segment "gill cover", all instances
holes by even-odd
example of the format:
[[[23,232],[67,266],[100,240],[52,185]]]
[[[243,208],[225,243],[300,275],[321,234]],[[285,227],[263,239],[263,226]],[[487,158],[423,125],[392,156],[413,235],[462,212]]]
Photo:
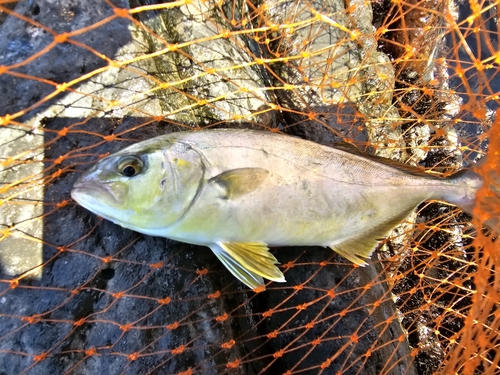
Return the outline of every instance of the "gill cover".
[[[156,151],[155,156],[161,156],[160,166],[162,178],[158,181],[161,193],[159,203],[151,209],[157,213],[156,217],[158,218],[156,227],[166,227],[180,220],[189,210],[196,200],[200,192],[204,182],[205,166],[202,155],[187,144],[181,142],[177,142],[165,149]]]

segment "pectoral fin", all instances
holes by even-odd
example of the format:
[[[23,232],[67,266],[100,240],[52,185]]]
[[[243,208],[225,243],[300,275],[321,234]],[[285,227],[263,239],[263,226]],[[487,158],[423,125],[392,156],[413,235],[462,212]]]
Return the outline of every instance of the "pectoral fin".
[[[220,186],[224,192],[224,199],[235,199],[250,193],[260,187],[269,174],[268,170],[261,168],[242,168],[238,169],[230,170],[210,179],[208,183],[214,183]]]
[[[341,243],[330,246],[332,250],[333,250],[347,259],[358,265],[363,266],[367,265],[365,260],[370,258],[373,252],[380,241],[384,239],[393,228],[404,220],[414,209],[413,207],[412,209],[404,212],[372,229],[368,233],[363,231],[360,235]]]
[[[276,259],[270,252],[266,244],[257,242],[247,243],[230,243],[220,242],[210,246],[211,249],[232,274],[249,287],[253,289],[264,285],[264,278],[278,282],[285,282],[284,274],[274,265],[278,263]]]

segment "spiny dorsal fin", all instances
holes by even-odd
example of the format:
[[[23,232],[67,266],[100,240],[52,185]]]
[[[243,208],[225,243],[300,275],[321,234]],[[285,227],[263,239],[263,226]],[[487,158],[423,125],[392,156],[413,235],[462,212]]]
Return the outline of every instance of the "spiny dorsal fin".
[[[225,192],[224,199],[236,199],[250,193],[260,187],[268,176],[270,171],[262,168],[241,168],[224,172],[210,179],[209,182],[218,184]]]
[[[248,286],[253,289],[264,285],[263,278],[278,282],[286,282],[284,276],[276,265],[278,263],[276,259],[270,252],[266,244],[259,242],[241,243],[220,242],[210,246],[211,249],[232,274]]]

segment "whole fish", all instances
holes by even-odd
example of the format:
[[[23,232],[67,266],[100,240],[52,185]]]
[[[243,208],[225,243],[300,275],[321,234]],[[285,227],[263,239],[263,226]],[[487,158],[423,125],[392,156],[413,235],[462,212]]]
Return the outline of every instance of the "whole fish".
[[[471,171],[462,171],[448,178],[440,178],[424,173],[418,169],[381,158],[371,157],[348,147],[330,147],[293,137],[269,132],[224,129],[180,132],[156,137],[130,146],[99,161],[76,182],[71,194],[78,203],[89,210],[119,225],[148,235],[165,237],[192,244],[208,246],[233,275],[252,289],[264,285],[263,278],[279,282],[285,281],[276,259],[269,251],[268,246],[328,246],[357,265],[364,265],[378,243],[395,226],[406,218],[422,201],[430,199],[447,201],[471,212],[477,190],[482,184],[481,177]]]

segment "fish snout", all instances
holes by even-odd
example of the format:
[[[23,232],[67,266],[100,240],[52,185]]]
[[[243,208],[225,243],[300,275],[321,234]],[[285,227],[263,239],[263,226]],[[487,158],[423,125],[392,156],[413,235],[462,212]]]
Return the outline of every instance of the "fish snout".
[[[108,204],[119,205],[123,203],[126,195],[126,187],[116,182],[103,182],[91,174],[81,176],[74,185],[70,196],[77,202],[83,206],[86,206],[85,202],[91,201],[100,202],[103,204]]]

